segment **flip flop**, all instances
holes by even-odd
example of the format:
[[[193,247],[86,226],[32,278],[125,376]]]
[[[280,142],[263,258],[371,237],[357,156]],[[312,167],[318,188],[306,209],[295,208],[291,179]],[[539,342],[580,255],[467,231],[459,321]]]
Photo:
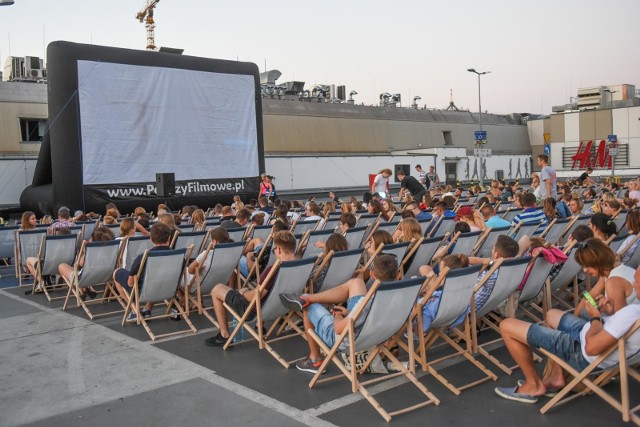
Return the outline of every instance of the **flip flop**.
[[[524,403],[533,404],[538,402],[538,397],[526,394],[516,392],[517,386],[515,387],[496,387],[494,390],[497,395],[505,399],[519,402]]]
[[[547,389],[547,390],[544,394],[544,396],[548,398],[552,398],[556,396],[559,391],[559,389]],[[518,380],[517,384],[519,387],[524,385],[525,381],[521,379],[519,380]]]

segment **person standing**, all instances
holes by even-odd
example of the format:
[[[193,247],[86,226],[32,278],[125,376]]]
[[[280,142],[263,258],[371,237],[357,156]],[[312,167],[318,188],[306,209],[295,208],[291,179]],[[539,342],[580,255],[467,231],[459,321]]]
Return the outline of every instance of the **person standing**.
[[[265,197],[269,200],[273,200],[277,195],[275,187],[272,181],[273,177],[262,172],[261,177],[262,181],[260,185],[260,190],[258,198]]]
[[[388,169],[382,169],[375,178],[371,187],[372,194],[377,193],[386,196],[389,191],[389,179],[392,174],[392,170]]]
[[[401,181],[401,187],[399,197],[401,201],[405,193],[408,192],[410,193],[414,200],[421,201],[423,197],[427,191],[423,185],[413,176],[407,176],[403,170],[399,170],[396,174],[398,179]]]
[[[435,166],[430,166],[429,171],[426,175],[427,179],[431,182],[429,188],[431,189],[435,187],[435,185],[440,183],[439,177],[435,171]]]
[[[541,168],[540,181],[540,198],[543,200],[549,197],[556,199],[557,197],[557,178],[555,170],[548,164],[548,156],[543,154],[537,156],[537,165]]]
[[[420,164],[416,164],[415,168],[419,175],[418,181],[427,189],[429,189],[431,183],[427,175],[426,171],[423,170]]]

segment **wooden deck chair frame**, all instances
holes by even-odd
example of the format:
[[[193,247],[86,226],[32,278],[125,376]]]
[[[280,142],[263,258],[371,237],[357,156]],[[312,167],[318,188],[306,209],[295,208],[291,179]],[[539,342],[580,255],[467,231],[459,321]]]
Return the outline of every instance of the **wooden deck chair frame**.
[[[407,312],[396,312],[397,318],[390,322],[386,332],[395,327],[401,322],[397,331],[387,333],[391,335],[380,342],[363,344],[360,350],[369,349],[368,357],[360,369],[353,369],[356,365],[354,349],[358,349],[358,339],[362,336],[369,316],[374,317],[373,313],[376,308],[376,298],[379,298],[378,292],[387,294],[402,291],[404,287],[409,291],[415,291],[414,301],[428,279],[424,277],[418,277],[399,281],[382,283],[375,281],[356,310],[350,315],[348,325],[336,338],[334,345],[330,348],[323,342],[313,330],[307,330],[308,339],[313,339],[325,354],[326,358],[310,382],[308,387],[312,388],[317,384],[344,377],[350,382],[353,393],[360,393],[387,422],[391,421],[392,417],[418,409],[432,404],[439,405],[440,401],[416,378],[415,373],[413,342],[413,333],[409,318],[415,305],[413,302]],[[397,377],[404,377],[416,387],[427,399],[417,404],[391,412],[386,411],[365,386],[389,380]],[[365,381],[360,381],[358,376],[363,374],[378,354],[384,355],[394,366],[398,371],[384,375]],[[409,362],[407,366],[400,362],[388,349],[384,343],[388,341],[393,346],[406,331],[409,338]],[[320,379],[320,376],[329,363],[333,363],[340,371],[339,375]],[[339,356],[342,344],[348,342],[349,346],[346,351],[351,369],[345,365]],[[355,325],[360,317],[364,317],[364,324],[359,334],[355,334]],[[372,306],[368,312],[363,311],[368,305]],[[377,305],[383,305],[386,301]]]
[[[47,235],[47,228],[41,228],[27,231],[17,230],[15,232],[15,251],[14,260],[16,271],[16,276],[19,282],[19,287],[23,286],[23,280],[30,275],[26,266],[26,261],[28,257],[39,257],[42,236]]]
[[[535,233],[539,228],[544,221],[534,222],[527,223],[519,222],[512,230],[507,236],[511,237],[516,240],[520,239],[524,235],[530,236],[534,236]]]
[[[473,355],[480,354],[486,358],[503,371],[509,375],[512,373],[512,369],[506,366],[493,356],[484,348],[502,340],[500,338],[479,345],[478,339],[478,327],[484,324],[489,328],[499,333],[499,323],[502,319],[493,312],[496,308],[504,302],[510,295],[514,293],[521,282],[531,257],[522,257],[506,259],[502,258],[496,259],[482,279],[476,284],[471,302],[471,322],[473,349]],[[502,268],[495,283],[492,291],[484,306],[480,309],[476,309],[475,302],[475,295],[486,282],[493,273],[500,268]],[[515,272],[507,271],[507,268],[515,270]]]
[[[324,256],[321,263],[312,277],[310,283],[312,285],[320,274],[325,265],[328,265],[328,269],[320,291],[324,291],[330,289],[344,283],[354,275],[358,268],[359,263],[363,256],[364,252],[363,247],[349,250],[337,252],[331,251]],[[313,292],[313,286],[310,287],[309,292]],[[349,266],[353,265],[353,269]]]
[[[121,299],[113,284],[112,275],[115,269],[120,255],[121,247],[120,241],[113,240],[101,242],[91,242],[83,241],[81,248],[76,261],[73,266],[72,278],[64,277],[68,290],[63,307],[65,312],[72,295],[76,300],[76,307],[82,307],[90,319],[107,316],[122,312],[126,305]],[[100,304],[115,300],[121,305],[121,309],[104,313],[95,314],[89,309],[89,305]],[[102,297],[88,301],[81,299],[81,288],[87,288],[104,285]],[[79,260],[84,260],[83,266],[79,266]]]
[[[485,231],[486,235],[479,241],[478,245],[474,249],[473,256],[477,256],[485,258],[491,257],[494,245],[497,240],[498,236],[504,234],[508,235],[512,227],[510,226],[506,226],[502,227],[488,227]]]
[[[297,326],[292,320],[293,311],[283,307],[279,299],[279,294],[283,292],[297,292],[301,293],[307,288],[312,269],[316,262],[315,258],[306,258],[301,260],[283,261],[277,260],[265,278],[258,283],[254,297],[249,304],[242,316],[224,302],[224,306],[227,310],[238,322],[235,328],[231,331],[228,339],[223,348],[225,350],[238,344],[232,341],[242,328],[256,340],[260,349],[265,350],[283,366],[287,369],[300,358],[290,361],[286,360],[270,345],[274,342],[299,336],[305,336],[304,331]],[[291,334],[270,338],[273,333],[278,330],[284,324],[289,325],[294,332]],[[277,273],[276,282],[263,302],[260,294],[266,291],[266,287]],[[255,316],[256,328],[254,329],[250,323],[254,321],[251,317],[255,307]],[[263,329],[265,322],[273,322],[265,334]],[[272,316],[265,317],[265,312]],[[289,268],[293,272],[288,272]]]
[[[485,234],[481,231],[476,231],[474,232],[461,233],[457,233],[454,237],[456,245],[453,250],[453,253],[458,254],[463,254],[471,257],[475,247],[477,247],[479,241]],[[454,242],[452,238],[452,243]]]
[[[640,417],[635,413],[640,409],[640,405],[631,408],[630,404],[628,384],[630,376],[640,383],[640,373],[634,369],[632,365],[638,365],[638,354],[632,355],[628,358],[626,353],[625,342],[640,326],[639,319],[624,336],[618,339],[616,343],[600,355],[583,370],[579,372],[562,359],[544,349],[539,349],[541,353],[562,367],[564,371],[570,374],[573,378],[570,382],[539,410],[543,414],[555,407],[592,392],[597,395],[619,412],[626,423],[630,421],[640,426]],[[621,398],[618,400],[601,388],[603,384],[610,380],[614,376],[619,376]],[[619,356],[619,363],[615,366],[606,370],[598,370],[598,365],[617,348]],[[582,384],[587,388],[581,393],[570,394],[577,384]],[[593,380],[589,379],[593,375],[597,377]]]
[[[582,214],[580,215],[575,217],[574,221],[567,227],[563,234],[561,238],[561,242],[562,241],[568,238],[568,237],[578,225],[587,225],[590,220],[591,216]]]
[[[242,255],[242,251],[245,245],[243,241],[239,242],[219,243],[214,246],[212,241],[208,246],[204,258],[205,262],[211,256],[211,263],[204,277],[201,276],[201,268],[196,269],[192,282],[187,284],[184,289],[185,299],[185,313],[190,314],[190,301],[197,309],[199,314],[204,315],[214,326],[219,327],[218,322],[207,312],[213,309],[213,305],[210,307],[204,307],[204,297],[209,294],[218,283],[229,284],[232,277],[233,271],[237,269],[238,263]],[[233,252],[230,259],[224,259],[223,265],[216,264],[216,249],[219,253],[222,251],[237,251],[237,258]],[[195,296],[191,291],[192,286],[196,287]]]
[[[291,231],[293,235],[300,234],[306,234],[307,232],[311,232],[317,229],[318,225],[322,222],[322,220],[302,221],[298,220],[295,224],[291,226]],[[302,225],[305,225],[301,229],[297,229]]]
[[[324,250],[315,247],[315,242],[320,241],[325,241],[333,232],[329,230],[307,230],[301,235],[297,235],[300,236],[298,243],[296,251],[296,257],[299,258],[310,256],[317,257],[319,254],[324,252]],[[326,236],[326,238],[318,240],[316,239],[311,239],[312,236],[319,236],[317,235]],[[309,249],[310,243],[313,248],[308,254],[307,251]]]
[[[561,219],[556,218],[552,220],[539,236],[543,238],[548,242],[554,245],[558,245],[562,243],[562,238],[566,232],[573,224],[577,220],[577,216],[573,218],[569,218]]]
[[[67,235],[43,235],[41,239],[41,245],[37,261],[35,265],[36,274],[32,287],[32,295],[35,294],[37,284],[41,283],[41,289],[49,302],[54,300],[65,299],[66,296],[51,297],[50,292],[56,290],[66,287],[66,285],[60,285],[56,284],[50,285],[45,285],[44,276],[47,275],[54,276],[58,274],[58,267],[62,262],[73,266],[77,252],[77,243],[79,239],[79,235],[69,234]],[[53,249],[49,246],[54,244],[63,245],[64,252],[59,248]],[[50,260],[54,257],[54,261]]]
[[[255,276],[255,283],[257,283],[260,276],[260,265],[259,261],[266,255],[270,257],[267,265],[272,265],[272,254],[267,252],[271,250],[272,243],[273,237],[273,233],[272,231],[264,242],[263,245],[258,254],[255,258],[255,262],[249,270],[247,277],[242,277],[239,271],[237,275],[238,279],[238,283],[237,285],[238,289],[242,287],[249,286],[254,287],[251,279]]]
[[[154,246],[149,236],[134,236],[132,237],[128,237],[122,240],[122,246],[121,255],[119,261],[119,265],[120,265],[127,269],[131,268],[133,262],[137,256],[143,254],[145,250],[149,249]]]
[[[142,325],[153,342],[158,339],[190,332],[195,333],[197,330],[192,323],[187,314],[177,300],[176,294],[180,279],[186,280],[185,259],[189,258],[191,248],[182,248],[159,251],[153,251],[145,250],[140,265],[139,271],[134,277],[134,284],[127,303],[122,320],[122,326],[126,325],[127,316],[131,310],[136,313],[136,325]],[[152,270],[148,271],[150,260],[156,258],[160,259],[169,257],[171,256],[178,258],[181,265],[180,271],[176,273],[175,282],[175,289],[172,296],[163,300],[166,305],[166,309],[164,314],[152,316],[146,319],[141,315],[140,304],[148,301],[141,301],[140,288],[140,280],[144,273],[144,286],[153,286],[153,279],[150,279]],[[174,306],[182,318],[188,325],[188,329],[162,334],[158,335],[154,334],[147,322],[151,320],[162,319],[172,317],[171,310]],[[166,273],[162,279],[172,281],[172,277],[168,277]]]
[[[433,235],[440,226],[444,218],[443,214],[441,216],[434,220],[434,219],[431,220],[430,229],[426,232],[422,234],[427,238],[442,237],[440,236]]]
[[[445,218],[444,215],[438,220],[438,223],[436,224],[437,228],[430,233],[430,237],[436,237],[443,236],[448,233],[454,232],[455,222],[453,217]],[[446,227],[443,227],[446,223]]]
[[[417,323],[417,327],[419,343],[416,349],[415,359],[421,366],[423,371],[431,374],[454,394],[459,395],[461,391],[483,383],[489,380],[497,381],[497,376],[476,359],[473,355],[472,339],[469,315],[465,315],[462,332],[458,327],[449,329],[463,344],[461,345],[449,336],[447,332],[449,325],[466,312],[472,295],[477,275],[487,265],[479,264],[477,265],[451,271],[447,266],[429,287],[427,293],[417,304],[412,316],[412,324]],[[485,375],[481,378],[460,386],[454,386],[442,375],[436,370],[434,366],[444,361],[462,355]],[[424,334],[418,333],[424,330],[423,319],[422,315],[424,306],[435,291],[439,289],[443,291],[441,301],[448,296],[444,293],[453,288],[456,295],[448,298],[456,305],[457,310],[446,312],[447,308],[439,308],[431,326]],[[427,353],[439,339],[456,351],[434,360],[428,360]],[[405,351],[409,351],[409,347],[402,340],[398,343]],[[447,278],[457,280],[463,283],[450,283],[446,288]]]

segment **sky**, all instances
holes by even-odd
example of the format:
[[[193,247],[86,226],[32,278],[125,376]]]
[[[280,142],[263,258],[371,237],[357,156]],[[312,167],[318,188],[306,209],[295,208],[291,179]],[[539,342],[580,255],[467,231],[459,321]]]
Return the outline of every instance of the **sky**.
[[[401,93],[403,106],[409,106],[414,96],[420,96],[419,105],[431,108],[447,108],[452,90],[454,103],[460,108],[478,111],[478,76],[465,71],[469,68],[492,73],[482,76],[482,110],[500,114],[523,112],[550,114],[552,106],[568,103],[579,87],[626,83],[640,86],[639,24],[640,0],[618,0],[607,2],[600,0],[539,0],[534,2],[458,0],[454,1],[402,0],[327,0],[319,1],[297,0],[161,0],[155,9],[156,45],[185,49],[184,55],[254,62],[261,70],[276,69],[283,73],[278,83],[295,80],[305,82],[308,90],[315,84],[346,85],[347,92],[357,90],[356,102],[371,105],[379,102],[379,93]],[[45,44],[58,40],[144,50],[146,43],[146,29],[134,17],[147,3],[143,0],[15,0],[15,5],[0,7],[0,59],[3,65],[9,55],[45,57]]]

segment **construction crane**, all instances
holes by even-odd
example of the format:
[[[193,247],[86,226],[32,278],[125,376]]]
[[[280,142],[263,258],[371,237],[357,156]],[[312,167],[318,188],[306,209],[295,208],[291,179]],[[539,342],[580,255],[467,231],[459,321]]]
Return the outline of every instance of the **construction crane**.
[[[136,18],[141,23],[145,22],[145,26],[147,31],[147,43],[146,50],[153,50],[156,48],[155,43],[155,23],[153,17],[155,7],[160,0],[147,0],[146,7],[142,10],[136,14]]]

